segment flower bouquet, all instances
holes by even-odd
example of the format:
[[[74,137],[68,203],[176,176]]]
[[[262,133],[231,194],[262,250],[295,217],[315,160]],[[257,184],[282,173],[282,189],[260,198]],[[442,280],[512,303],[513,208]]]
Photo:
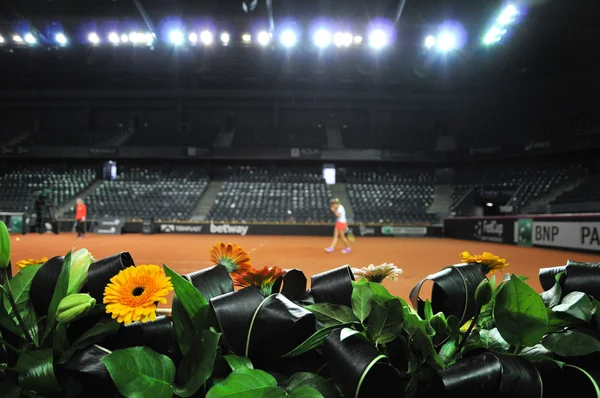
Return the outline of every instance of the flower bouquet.
[[[97,261],[85,248],[56,258],[18,262],[19,271],[11,278],[10,241],[5,226],[0,222],[0,396],[5,397],[258,397],[478,397],[484,394],[492,397],[598,397],[599,318],[600,270],[597,264],[570,262],[565,266],[540,270],[540,280],[545,291],[540,296],[520,276],[506,274],[501,281],[486,275],[506,268],[506,261],[488,253],[473,256],[461,253],[462,262],[426,277],[410,294],[411,304],[389,293],[380,282],[399,278],[403,272],[392,264],[370,265],[362,269],[343,266],[311,277],[310,285],[301,270],[272,267],[255,268],[248,254],[238,245],[219,243],[210,249],[211,267],[181,276],[165,265],[137,265],[126,251]],[[173,290],[172,310],[163,316],[159,307]],[[425,281],[432,281],[431,299],[420,299]]]

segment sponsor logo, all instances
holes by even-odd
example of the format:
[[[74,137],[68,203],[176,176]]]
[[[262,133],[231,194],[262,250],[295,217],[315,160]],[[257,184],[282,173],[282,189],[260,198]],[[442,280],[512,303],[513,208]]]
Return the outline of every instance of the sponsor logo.
[[[117,229],[116,227],[113,227],[109,228],[96,228],[95,233],[102,234],[115,234],[117,233]]]
[[[425,236],[427,233],[427,227],[406,227],[386,226],[382,226],[381,231],[382,235],[405,236]]]
[[[499,223],[495,220],[480,220],[475,224],[474,229],[474,237],[479,240],[493,242],[503,242],[503,238],[504,228],[503,224]]]
[[[121,220],[119,219],[110,220],[112,219],[103,219],[102,221],[101,219],[99,224],[103,226],[120,226],[121,224]]]
[[[360,226],[359,228],[359,232],[361,236],[364,236],[375,235],[375,228]]]
[[[201,225],[188,225],[166,224],[160,224],[160,231],[163,233],[199,233],[203,230]]]
[[[233,225],[225,224],[217,225],[210,223],[210,233],[219,234],[238,234],[243,236],[247,234],[249,226],[239,225]]]
[[[583,249],[595,251],[600,250],[600,222],[555,222],[533,221],[533,244],[541,246],[560,247],[576,249]]]
[[[171,233],[175,231],[175,225],[173,224],[161,224],[160,227],[160,231],[164,233]]]

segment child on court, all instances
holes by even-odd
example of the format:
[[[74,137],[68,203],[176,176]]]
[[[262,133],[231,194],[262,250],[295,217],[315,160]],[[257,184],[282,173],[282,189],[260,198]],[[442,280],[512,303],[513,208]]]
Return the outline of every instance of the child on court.
[[[347,224],[346,211],[343,205],[341,205],[339,199],[335,198],[330,201],[330,207],[331,211],[335,214],[337,219],[334,230],[332,245],[324,250],[328,253],[333,253],[339,237],[345,245],[345,247],[342,251],[343,254],[347,254],[351,252],[349,242],[346,236]]]

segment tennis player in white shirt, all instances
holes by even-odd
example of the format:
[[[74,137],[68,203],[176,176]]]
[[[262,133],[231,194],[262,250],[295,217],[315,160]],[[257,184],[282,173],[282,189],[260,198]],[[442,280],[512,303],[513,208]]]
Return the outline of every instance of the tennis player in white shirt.
[[[341,205],[339,199],[332,199],[330,202],[330,207],[331,211],[335,214],[337,219],[334,230],[332,245],[324,250],[328,253],[333,253],[339,237],[345,245],[345,247],[342,251],[343,254],[347,254],[351,252],[349,241],[346,236],[346,231],[348,226],[347,221],[346,215],[346,211],[343,205]]]

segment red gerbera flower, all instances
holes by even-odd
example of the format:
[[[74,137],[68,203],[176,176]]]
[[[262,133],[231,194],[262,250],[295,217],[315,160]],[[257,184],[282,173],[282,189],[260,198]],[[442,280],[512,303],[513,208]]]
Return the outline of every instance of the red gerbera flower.
[[[261,270],[251,269],[242,273],[238,273],[233,276],[234,285],[240,287],[247,287],[254,286],[258,288],[265,297],[266,297],[272,294],[272,288],[276,281],[285,274],[284,270],[278,267],[265,267]]]
[[[211,260],[215,265],[221,265],[225,266],[228,272],[233,274],[238,273],[242,273],[251,270],[252,268],[251,260],[248,254],[244,249],[237,245],[229,243],[227,244],[220,242],[209,249]]]

